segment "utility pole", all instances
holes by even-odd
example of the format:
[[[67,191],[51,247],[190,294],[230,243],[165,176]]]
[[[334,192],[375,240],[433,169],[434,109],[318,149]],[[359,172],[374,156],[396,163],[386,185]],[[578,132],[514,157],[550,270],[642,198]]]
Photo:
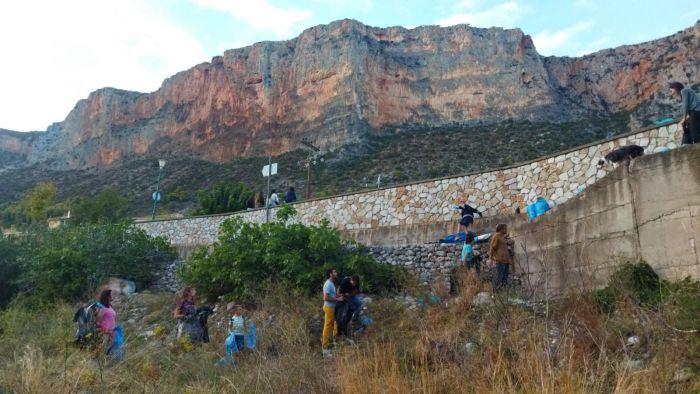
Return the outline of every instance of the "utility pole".
[[[310,149],[313,153],[309,156],[306,162],[307,170],[306,198],[308,201],[311,197],[311,181],[312,167],[314,155],[320,151],[320,148],[314,145],[306,139],[302,139],[301,143],[306,147]]]
[[[266,223],[268,223],[270,219],[270,184],[272,168],[271,156],[272,155],[268,156],[268,164],[267,185],[267,192],[266,197],[264,200],[266,204]]]
[[[160,195],[159,188],[160,183],[163,169],[166,163],[166,160],[164,160],[160,159],[159,161],[158,159],[159,166],[159,170],[157,179],[156,190],[152,195],[153,203],[152,216],[152,220],[155,220],[156,216],[157,204],[160,199]]]

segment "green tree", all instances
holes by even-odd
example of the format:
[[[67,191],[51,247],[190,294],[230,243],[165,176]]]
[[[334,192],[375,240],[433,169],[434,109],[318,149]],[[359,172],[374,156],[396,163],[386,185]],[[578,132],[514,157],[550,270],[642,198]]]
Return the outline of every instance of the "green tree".
[[[56,184],[49,182],[43,182],[34,187],[21,202],[20,205],[22,209],[30,219],[33,224],[44,220],[47,218],[47,212],[49,208],[54,202],[57,192]]]
[[[246,300],[254,299],[269,283],[277,285],[283,283],[293,289],[309,293],[319,290],[323,282],[325,269],[333,267],[342,275],[359,274],[362,278],[363,291],[374,292],[398,288],[402,282],[404,271],[394,266],[377,263],[362,247],[342,241],[337,230],[324,220],[318,225],[309,226],[290,222],[296,212],[292,206],[284,206],[279,209],[276,221],[264,224],[248,223],[238,218],[230,218],[221,225],[219,239],[210,247],[202,247],[196,250],[186,264],[182,266],[179,273],[185,282],[192,285],[209,298],[227,295]]]
[[[73,204],[72,215],[72,221],[76,223],[115,223],[127,219],[127,199],[121,196],[116,186],[110,186],[102,191],[97,195],[91,198],[80,198]]]
[[[20,288],[44,299],[56,299],[75,300],[87,295],[106,279],[113,276],[135,281],[138,288],[146,286],[156,279],[166,261],[172,261],[175,257],[174,250],[165,239],[158,237],[154,238],[147,235],[143,230],[135,228],[126,223],[112,224],[87,224],[64,226],[51,230],[41,227],[35,228],[23,235],[25,249],[14,262],[22,268]]]
[[[212,214],[233,212],[245,209],[247,200],[254,192],[247,188],[243,182],[238,182],[233,184],[224,181],[217,183],[210,191],[200,190],[197,194],[200,205],[200,207],[195,214]]]

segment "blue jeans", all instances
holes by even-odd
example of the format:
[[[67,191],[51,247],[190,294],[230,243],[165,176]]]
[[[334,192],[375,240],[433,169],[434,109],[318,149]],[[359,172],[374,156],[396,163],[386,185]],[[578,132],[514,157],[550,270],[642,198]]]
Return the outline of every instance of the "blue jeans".
[[[244,335],[234,335],[235,340],[238,351],[242,351],[244,348]]]
[[[353,295],[347,300],[351,303],[350,304],[353,311],[352,317],[352,321],[356,321],[355,322],[359,321],[359,317],[361,308],[362,307],[362,303],[358,295]]]

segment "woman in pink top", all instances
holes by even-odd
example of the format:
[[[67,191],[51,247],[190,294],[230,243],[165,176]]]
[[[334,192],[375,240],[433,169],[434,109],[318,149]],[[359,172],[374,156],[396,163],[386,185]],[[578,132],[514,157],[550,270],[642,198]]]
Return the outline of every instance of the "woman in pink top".
[[[110,348],[114,339],[115,333],[114,331],[116,323],[116,313],[112,307],[111,303],[112,299],[111,290],[103,290],[100,295],[99,300],[101,306],[97,314],[97,321],[96,323],[98,331],[101,337],[103,346],[105,351]]]

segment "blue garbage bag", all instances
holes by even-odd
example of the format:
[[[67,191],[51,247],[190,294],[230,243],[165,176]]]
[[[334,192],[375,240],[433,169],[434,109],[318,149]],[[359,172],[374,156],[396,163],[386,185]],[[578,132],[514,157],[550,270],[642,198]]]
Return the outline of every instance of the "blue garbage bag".
[[[536,208],[534,203],[532,204],[527,205],[528,220],[531,221],[535,218],[537,217]]]
[[[230,332],[228,336],[225,341],[225,346],[227,355],[228,354],[232,354],[237,352],[241,349],[238,349],[235,339],[235,336],[233,332]]]
[[[115,334],[113,342],[106,354],[116,361],[120,361],[124,358],[125,352],[125,342],[123,332],[121,325],[117,325],[115,328]]]
[[[124,342],[123,330],[121,326],[122,325],[116,325],[115,330],[114,328],[115,334],[113,345],[114,346],[123,346]]]
[[[535,204],[535,208],[536,216],[539,216],[550,210],[550,207],[546,200],[542,197],[539,197],[536,202]]]
[[[245,337],[245,344],[246,348],[253,350],[255,350],[257,341],[255,324],[253,322],[249,322],[249,328],[248,333]]]

